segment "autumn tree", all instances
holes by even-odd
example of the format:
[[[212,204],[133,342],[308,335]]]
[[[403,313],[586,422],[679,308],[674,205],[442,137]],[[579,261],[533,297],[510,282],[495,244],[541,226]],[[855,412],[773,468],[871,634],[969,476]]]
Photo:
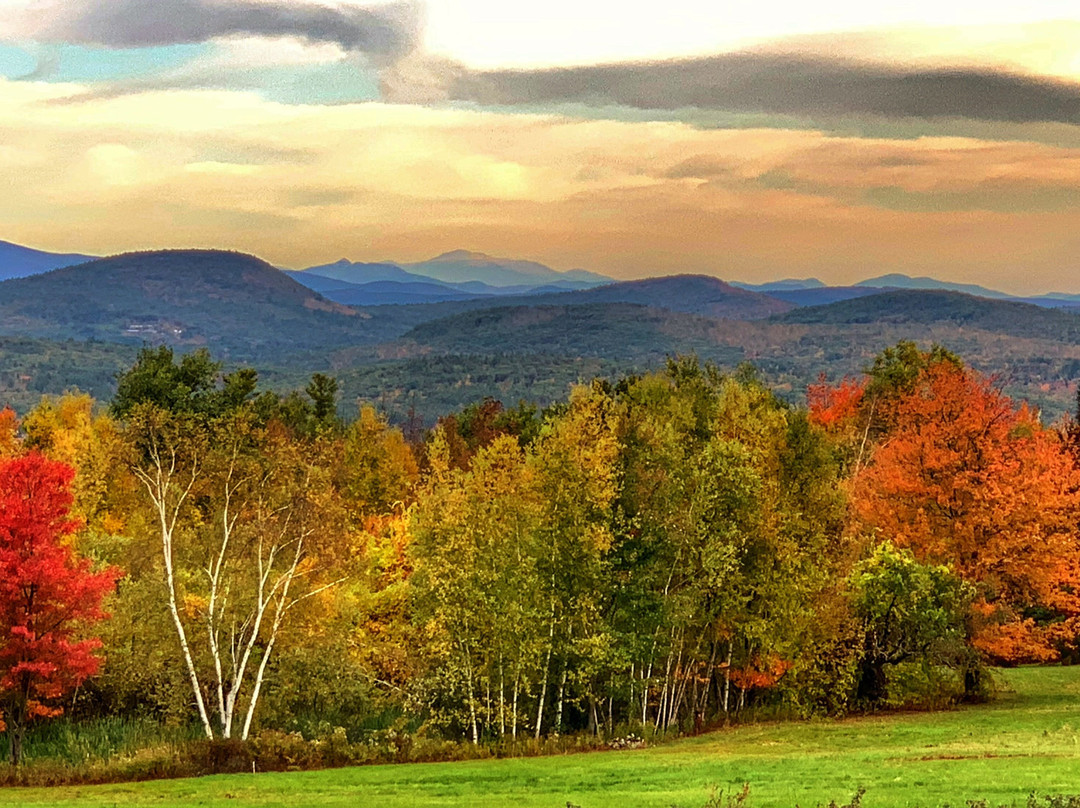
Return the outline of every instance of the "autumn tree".
[[[0,460],[0,709],[8,737],[10,762],[19,764],[26,725],[34,719],[54,716],[63,711],[56,700],[99,670],[99,640],[81,635],[87,626],[103,618],[102,599],[114,586],[120,572],[114,568],[93,571],[90,560],[76,558],[67,538],[78,528],[71,516],[73,468],[33,453],[13,459]]]
[[[132,504],[118,495],[130,480],[125,480],[126,470],[121,459],[122,445],[116,423],[98,407],[88,394],[67,393],[57,397],[43,397],[39,404],[25,415],[22,426],[26,435],[25,444],[27,448],[69,465],[77,470],[73,487],[73,510],[93,532],[117,533],[123,522],[124,511]]]
[[[567,683],[573,671],[578,673],[579,697],[584,697],[590,727],[596,730],[598,701],[603,698],[602,683],[609,676],[612,642],[603,611],[609,586],[608,559],[613,542],[612,510],[619,484],[619,433],[623,411],[601,384],[575,388],[564,411],[547,423],[531,448],[530,465],[542,509],[535,536],[535,568],[546,624],[540,636],[543,653],[534,735],[539,738],[544,726],[545,707],[550,703],[554,708],[549,724],[556,733],[563,732],[568,696]]]
[[[749,699],[777,685],[790,669],[808,667],[808,638],[817,631],[819,594],[834,569],[835,540],[839,531],[842,501],[836,494],[836,467],[819,428],[781,402],[748,371],[730,377],[692,360],[677,360],[664,371],[618,385],[618,398],[626,408],[620,459],[622,473],[611,562],[618,585],[611,602],[610,623],[620,637],[626,669],[620,673],[622,697],[636,703],[634,719],[660,730],[690,721],[699,726],[717,714],[730,718]]]
[[[125,427],[132,446],[132,471],[143,487],[160,547],[166,601],[198,714],[207,738],[249,736],[273,650],[296,607],[333,585],[337,579],[324,580],[317,548],[337,535],[329,474],[317,444],[295,438],[279,425],[258,426],[247,407],[213,420],[166,412],[148,403],[134,408]]]
[[[851,480],[854,527],[864,534],[911,550],[920,562],[951,565],[958,575],[978,588],[973,607],[981,624],[973,642],[993,659],[1009,662],[1052,658],[1060,645],[1074,643],[1080,608],[1076,514],[1080,475],[1058,432],[1045,428],[1026,406],[1017,406],[995,386],[941,350],[913,357],[907,348],[876,362],[880,377],[867,384],[867,392],[877,383],[884,403],[872,453]],[[854,418],[869,418],[865,406]]]
[[[476,743],[491,731],[516,735],[520,720],[519,700],[536,667],[539,592],[535,574],[535,552],[532,546],[538,519],[537,503],[523,453],[515,441],[502,436],[477,452],[468,471],[453,466],[448,445],[439,426],[429,448],[431,473],[412,518],[415,538],[411,551],[416,570],[412,581],[414,614],[423,640],[428,672],[417,684],[417,693],[439,726],[460,731]]]

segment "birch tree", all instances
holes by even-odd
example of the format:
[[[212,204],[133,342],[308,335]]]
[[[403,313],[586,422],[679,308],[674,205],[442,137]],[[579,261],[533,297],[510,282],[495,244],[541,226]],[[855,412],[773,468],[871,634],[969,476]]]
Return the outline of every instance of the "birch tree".
[[[319,524],[319,500],[328,488],[328,476],[312,452],[299,443],[256,426],[244,412],[209,420],[169,413],[147,403],[134,408],[127,428],[136,448],[132,471],[142,485],[159,535],[166,601],[205,737],[249,737],[272,654],[291,616],[301,604],[338,583],[327,579],[316,550],[333,523]]]

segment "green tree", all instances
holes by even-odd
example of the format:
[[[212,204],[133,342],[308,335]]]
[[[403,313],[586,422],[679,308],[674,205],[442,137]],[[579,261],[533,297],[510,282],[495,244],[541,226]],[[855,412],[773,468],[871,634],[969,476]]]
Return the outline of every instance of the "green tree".
[[[207,349],[200,349],[181,356],[178,362],[171,347],[161,346],[157,348],[147,347],[140,350],[135,365],[117,378],[117,390],[111,406],[112,415],[121,419],[128,417],[139,404],[151,404],[167,412],[213,417],[235,410],[252,397],[257,387],[257,374],[252,368],[243,368],[223,376],[221,363],[214,361]]]
[[[857,695],[860,702],[872,706],[880,705],[889,695],[889,669],[901,663],[917,662],[923,665],[961,668],[966,672],[976,663],[968,647],[966,620],[975,591],[946,567],[918,563],[910,551],[898,549],[886,542],[876,548],[873,554],[854,569],[849,583],[852,608],[863,629],[863,655]]]
[[[321,373],[314,373],[305,391],[312,402],[312,415],[316,423],[320,426],[329,426],[335,424],[337,420],[337,398],[339,385],[337,379]]]

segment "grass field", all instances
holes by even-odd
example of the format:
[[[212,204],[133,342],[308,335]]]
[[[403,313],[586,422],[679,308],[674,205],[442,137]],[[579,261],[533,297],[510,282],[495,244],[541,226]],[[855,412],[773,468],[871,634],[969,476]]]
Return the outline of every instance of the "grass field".
[[[413,806],[497,806],[563,808],[569,802],[584,808],[698,808],[716,785],[731,794],[749,782],[751,808],[846,802],[859,787],[865,788],[864,807],[964,805],[966,800],[984,799],[993,804],[1023,804],[1032,790],[1042,794],[1080,793],[1080,667],[1076,668],[1017,669],[999,674],[1003,692],[995,703],[948,712],[749,726],[640,750],[593,753],[556,757],[433,764],[389,765],[289,774],[235,775],[111,786],[0,790],[0,806],[230,806],[409,808]]]

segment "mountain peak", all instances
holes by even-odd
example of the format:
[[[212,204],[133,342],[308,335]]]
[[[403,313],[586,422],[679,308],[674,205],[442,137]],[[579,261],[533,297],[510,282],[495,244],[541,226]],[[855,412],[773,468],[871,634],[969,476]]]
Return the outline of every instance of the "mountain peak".
[[[493,260],[491,256],[481,252],[458,249],[441,254],[428,260],[432,262],[439,261],[464,261],[468,260],[477,261],[486,261]]]

